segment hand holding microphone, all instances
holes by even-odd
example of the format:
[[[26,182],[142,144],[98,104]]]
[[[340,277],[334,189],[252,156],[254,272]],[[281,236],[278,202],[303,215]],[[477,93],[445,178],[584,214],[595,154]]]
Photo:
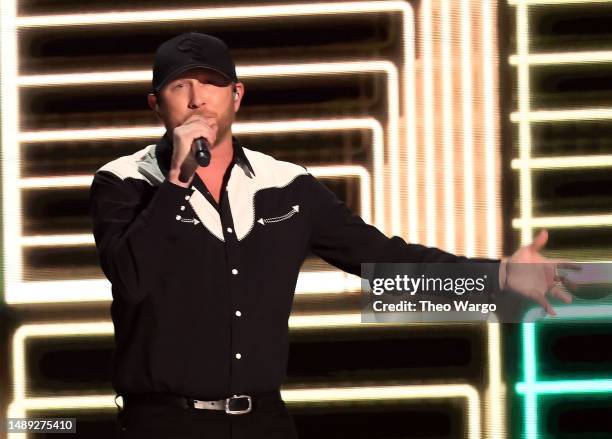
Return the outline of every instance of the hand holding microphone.
[[[210,162],[210,145],[215,143],[216,138],[217,128],[216,119],[213,117],[205,117],[199,114],[195,114],[190,117],[181,125],[176,127],[173,131],[173,154],[168,178],[171,182],[184,187],[189,187],[198,166],[207,166]]]

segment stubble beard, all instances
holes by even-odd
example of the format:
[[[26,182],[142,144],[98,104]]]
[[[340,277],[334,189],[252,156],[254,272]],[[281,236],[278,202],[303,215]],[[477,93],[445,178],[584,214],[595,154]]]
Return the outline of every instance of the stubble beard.
[[[231,137],[231,129],[232,125],[235,120],[235,112],[232,105],[230,104],[225,112],[219,117],[218,122],[218,128],[216,140],[215,145],[217,145],[226,139],[229,134]]]

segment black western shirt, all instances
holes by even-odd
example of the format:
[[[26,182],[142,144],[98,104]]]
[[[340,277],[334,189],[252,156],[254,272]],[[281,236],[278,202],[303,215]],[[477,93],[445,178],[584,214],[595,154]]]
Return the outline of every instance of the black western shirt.
[[[165,135],[158,143],[107,163],[96,172],[89,192],[94,235],[102,269],[112,285],[111,313],[115,331],[115,350],[112,382],[117,393],[166,392],[199,399],[215,399],[243,393],[254,393],[279,389],[285,377],[289,345],[288,322],[299,270],[306,256],[311,252],[344,271],[359,275],[362,262],[457,262],[468,260],[433,248],[407,243],[399,237],[388,237],[353,213],[328,189],[304,168],[240,146],[234,138],[234,157],[224,177],[219,205],[196,174],[189,189],[173,184],[166,178],[170,164],[172,146]]]

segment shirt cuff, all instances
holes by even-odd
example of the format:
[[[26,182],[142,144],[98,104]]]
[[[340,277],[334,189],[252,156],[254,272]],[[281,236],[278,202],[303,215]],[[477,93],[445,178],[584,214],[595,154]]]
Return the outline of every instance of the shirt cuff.
[[[158,188],[147,208],[144,217],[147,224],[156,227],[161,227],[166,228],[173,224],[177,223],[176,215],[180,215],[180,206],[187,202],[195,190],[191,186],[186,188],[173,183],[166,179]]]

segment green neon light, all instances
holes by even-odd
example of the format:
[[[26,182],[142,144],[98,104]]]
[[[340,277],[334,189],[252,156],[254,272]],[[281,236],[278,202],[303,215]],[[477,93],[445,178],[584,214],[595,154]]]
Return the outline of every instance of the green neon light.
[[[612,379],[590,379],[537,381],[537,366],[538,362],[536,344],[536,325],[546,324],[563,323],[569,320],[586,319],[591,320],[612,319],[612,305],[587,306],[575,305],[573,306],[564,306],[556,308],[557,317],[553,318],[543,316],[539,308],[534,308],[526,314],[524,320],[529,322],[521,324],[524,381],[516,384],[515,391],[525,397],[524,409],[524,430],[526,439],[537,439],[540,435],[538,428],[538,395],[553,395],[581,393],[585,394],[598,393],[612,393]]]
[[[568,394],[571,393],[606,393],[612,391],[612,379],[595,379],[593,380],[559,380],[539,382],[528,385],[525,383],[517,383],[516,387],[516,391],[521,394],[525,394],[529,392],[534,392],[541,395]]]

